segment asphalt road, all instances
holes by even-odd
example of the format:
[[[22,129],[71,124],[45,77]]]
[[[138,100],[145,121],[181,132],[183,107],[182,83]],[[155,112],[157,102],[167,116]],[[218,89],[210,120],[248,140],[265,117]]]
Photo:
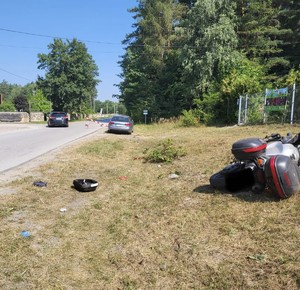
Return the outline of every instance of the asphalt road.
[[[106,132],[106,127],[94,122],[75,122],[69,124],[69,127],[52,127],[50,128],[43,124],[10,124],[0,123],[0,173],[9,170],[36,158],[37,157],[42,155],[59,147],[99,131]]]

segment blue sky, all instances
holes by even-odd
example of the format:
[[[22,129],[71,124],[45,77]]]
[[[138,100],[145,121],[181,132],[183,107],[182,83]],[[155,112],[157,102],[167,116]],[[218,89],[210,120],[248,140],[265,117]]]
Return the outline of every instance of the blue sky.
[[[99,78],[102,82],[97,86],[98,94],[97,99],[102,101],[107,100],[118,101],[111,95],[119,93],[118,88],[113,85],[121,81],[117,75],[121,72],[118,62],[124,53],[124,47],[121,43],[129,33],[133,32],[132,24],[134,23],[133,14],[126,11],[138,5],[136,0],[63,0],[10,0],[1,2],[0,33],[0,83],[4,80],[12,84],[24,85],[37,79],[37,75],[44,75],[44,71],[37,69],[37,53],[48,53],[48,45],[53,42],[53,37],[58,37],[71,39],[76,38],[85,43],[88,49],[99,69]]]

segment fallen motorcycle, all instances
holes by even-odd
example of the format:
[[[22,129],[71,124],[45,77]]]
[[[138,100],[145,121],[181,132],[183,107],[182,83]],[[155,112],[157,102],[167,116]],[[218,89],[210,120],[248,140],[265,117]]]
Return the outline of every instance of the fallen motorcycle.
[[[262,193],[267,187],[274,194],[280,198],[287,198],[300,190],[300,173],[299,164],[300,138],[299,133],[293,137],[289,132],[285,138],[278,134],[273,134],[264,138],[250,138],[238,140],[237,142],[233,143],[231,151],[234,157],[234,162],[210,177],[210,184],[215,188],[219,190],[225,190],[232,192],[243,190],[250,190],[255,193]]]

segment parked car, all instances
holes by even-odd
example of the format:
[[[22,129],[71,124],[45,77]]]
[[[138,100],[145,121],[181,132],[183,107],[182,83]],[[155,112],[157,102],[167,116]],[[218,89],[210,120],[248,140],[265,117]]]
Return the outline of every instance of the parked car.
[[[64,127],[68,127],[69,125],[69,120],[68,115],[66,112],[58,111],[54,111],[50,113],[48,119],[48,127],[59,127],[57,126]]]
[[[111,119],[108,124],[108,132],[115,132],[126,133],[131,134],[133,131],[134,123],[130,116],[123,115],[114,115]]]

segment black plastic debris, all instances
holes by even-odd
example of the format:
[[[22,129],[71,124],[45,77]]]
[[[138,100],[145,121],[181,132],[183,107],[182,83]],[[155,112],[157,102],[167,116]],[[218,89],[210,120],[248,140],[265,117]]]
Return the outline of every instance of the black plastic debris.
[[[72,181],[75,189],[82,192],[86,192],[95,191],[98,185],[98,182],[96,180],[90,179],[76,179]]]
[[[33,182],[34,187],[35,186],[42,187],[46,187],[47,186],[47,182],[40,181],[37,181]]]

